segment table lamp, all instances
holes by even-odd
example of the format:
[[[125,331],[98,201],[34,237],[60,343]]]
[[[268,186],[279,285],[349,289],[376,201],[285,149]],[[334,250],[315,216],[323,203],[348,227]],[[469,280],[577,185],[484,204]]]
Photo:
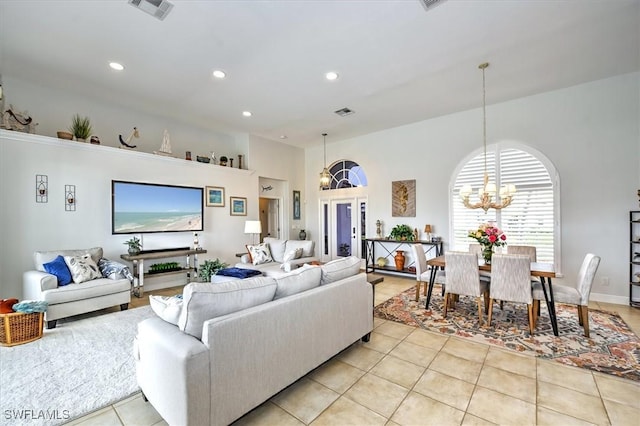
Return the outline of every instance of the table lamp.
[[[430,224],[426,224],[424,230],[424,231],[427,235],[427,241],[431,241],[431,237],[432,227]]]
[[[249,220],[245,222],[244,234],[252,234],[252,244],[255,245],[255,236],[256,234],[260,235],[262,231],[261,226],[261,222],[258,220]]]

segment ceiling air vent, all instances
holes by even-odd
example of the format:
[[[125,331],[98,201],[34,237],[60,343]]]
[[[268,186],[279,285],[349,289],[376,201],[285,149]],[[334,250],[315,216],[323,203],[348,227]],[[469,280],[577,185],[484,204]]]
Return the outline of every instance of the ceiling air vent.
[[[174,5],[166,0],[128,0],[129,4],[155,17],[160,20],[164,20],[164,19],[172,9]]]
[[[355,111],[351,110],[350,109],[345,107],[336,111],[333,111],[337,114],[342,117],[350,115],[355,113]]]
[[[444,2],[446,0],[420,0],[425,9],[426,10],[427,10],[431,9],[440,4]]]

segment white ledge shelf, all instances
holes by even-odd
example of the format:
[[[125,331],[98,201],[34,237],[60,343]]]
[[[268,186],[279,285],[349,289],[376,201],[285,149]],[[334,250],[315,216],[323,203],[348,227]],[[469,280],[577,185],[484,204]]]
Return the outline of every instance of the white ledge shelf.
[[[83,150],[105,150],[103,152],[130,157],[137,156],[144,161],[157,161],[172,162],[189,163],[198,167],[207,167],[216,171],[228,173],[238,173],[252,175],[256,171],[249,169],[241,169],[209,164],[211,163],[202,163],[195,160],[187,160],[180,158],[138,151],[131,149],[127,149],[95,144],[91,144],[88,142],[80,142],[61,139],[47,136],[0,129],[0,139],[4,140],[39,144],[58,147],[62,149]]]

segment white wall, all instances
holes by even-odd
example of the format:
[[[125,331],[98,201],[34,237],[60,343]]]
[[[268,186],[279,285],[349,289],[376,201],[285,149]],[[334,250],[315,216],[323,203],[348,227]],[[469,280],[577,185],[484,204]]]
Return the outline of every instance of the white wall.
[[[38,136],[0,130],[0,239],[0,294],[4,297],[22,297],[22,272],[33,268],[32,253],[37,250],[49,250],[103,246],[107,257],[116,259],[127,250],[123,243],[128,237],[111,235],[110,183],[112,179],[194,186],[221,186],[225,188],[225,207],[205,207],[205,231],[200,234],[200,244],[209,252],[198,257],[200,261],[217,257],[233,265],[238,261],[234,254],[243,251],[248,240],[244,232],[244,220],[258,217],[259,177],[279,179],[287,187],[304,187],[304,151],[291,146],[245,134],[199,128],[164,117],[150,115],[140,111],[128,110],[102,100],[92,99],[71,91],[61,92],[3,74],[3,83],[8,107],[11,102],[17,110],[26,110],[39,124],[36,129]],[[98,146],[48,138],[67,128],[74,113],[90,116],[102,143]],[[192,233],[146,234],[143,240],[147,249],[192,245]],[[215,151],[217,157],[224,155],[235,158],[234,169],[183,160],[186,149],[192,151],[192,158]],[[48,204],[35,203],[35,174],[48,175],[50,192]],[[118,133],[127,133],[134,125],[140,129],[141,138],[132,140],[139,146],[135,151],[118,149]],[[63,193],[65,183],[76,185],[78,203],[76,212],[64,212]],[[247,197],[247,216],[229,216],[229,196]],[[177,158],[166,158],[149,153],[160,148],[164,128],[169,130],[173,151]],[[247,170],[237,170],[238,153],[244,155]],[[291,195],[285,191],[284,212],[290,212]],[[151,289],[155,279],[144,282]]]
[[[640,186],[640,130],[640,72],[625,75],[524,98],[487,107],[488,143],[508,140],[528,145],[540,151],[552,161],[560,175],[562,269],[567,283],[574,282],[584,254],[591,251],[601,256],[602,260],[593,289],[594,299],[623,303],[628,303],[628,211],[638,208],[637,190]],[[368,227],[370,236],[375,236],[375,221],[380,218],[384,224],[383,231],[386,236],[394,225],[404,223],[422,230],[427,222],[433,225],[433,234],[443,236],[446,250],[452,233],[449,227],[450,198],[449,187],[453,171],[468,154],[482,146],[482,114],[480,108],[407,125],[327,145],[327,160],[348,159],[355,161],[363,167],[369,184],[365,190],[369,201]],[[416,218],[395,218],[391,216],[391,181],[416,179],[417,213]],[[306,150],[307,193],[316,193],[318,197],[341,197],[341,190],[320,193],[317,188],[317,175],[322,169],[322,147]],[[306,210],[308,226],[316,233],[319,225],[318,206],[308,205]],[[609,287],[601,286],[602,276],[610,279]]]

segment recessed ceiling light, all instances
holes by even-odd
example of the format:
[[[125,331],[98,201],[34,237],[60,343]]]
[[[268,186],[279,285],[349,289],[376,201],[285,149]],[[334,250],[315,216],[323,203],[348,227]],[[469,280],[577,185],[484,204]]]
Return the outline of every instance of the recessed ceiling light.
[[[243,110],[242,115],[246,117],[251,117],[252,115],[253,114],[249,111],[244,111]]]
[[[213,76],[217,78],[222,79],[226,77],[226,73],[224,71],[220,70],[214,70],[212,74],[213,74]]]
[[[327,73],[326,73],[325,77],[327,78],[325,79],[332,81],[338,79],[339,75],[338,73],[332,71]]]
[[[122,64],[115,62],[110,62],[109,65],[113,70],[120,71],[124,70],[124,66]]]

